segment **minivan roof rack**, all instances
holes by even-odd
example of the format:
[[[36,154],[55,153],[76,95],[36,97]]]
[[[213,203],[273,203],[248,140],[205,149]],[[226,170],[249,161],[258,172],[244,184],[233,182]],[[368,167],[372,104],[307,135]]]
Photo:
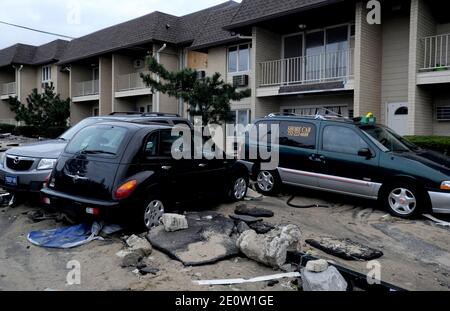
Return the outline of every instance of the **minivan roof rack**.
[[[149,113],[143,113],[142,116],[145,117],[175,117],[179,118],[180,116],[179,114],[171,113],[166,113],[153,112]]]
[[[110,116],[125,115],[142,115],[142,113],[138,112],[113,112],[109,114]]]

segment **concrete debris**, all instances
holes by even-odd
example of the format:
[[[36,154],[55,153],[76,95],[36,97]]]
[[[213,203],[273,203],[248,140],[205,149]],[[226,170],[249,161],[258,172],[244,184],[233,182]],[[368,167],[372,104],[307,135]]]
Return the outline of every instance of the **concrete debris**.
[[[166,232],[173,232],[188,229],[188,223],[186,217],[182,215],[165,213],[163,216],[163,224]]]
[[[423,216],[430,220],[434,222],[439,226],[446,227],[450,227],[450,222],[449,222],[442,220],[436,218],[428,214],[424,214]]]
[[[266,209],[254,207],[250,207],[249,208],[247,204],[242,204],[237,206],[235,210],[235,214],[240,215],[244,215],[256,217],[269,217],[269,218],[274,216],[274,213],[271,211]]]
[[[264,197],[264,196],[249,187],[247,193],[246,198],[245,196],[245,201],[262,201]]]
[[[323,272],[327,270],[329,266],[328,262],[325,260],[322,259],[318,260],[311,260],[307,263],[306,268],[307,271],[312,272],[319,273]]]
[[[269,232],[274,229],[275,229],[275,226],[269,223],[265,222],[257,222],[249,225],[250,228],[255,231],[259,234],[265,234]]]
[[[230,215],[230,218],[238,222],[242,222],[240,221],[247,223],[248,225],[254,223],[262,221],[262,219],[251,216],[241,215]]]
[[[297,278],[301,276],[302,275],[298,272],[294,272],[292,273],[288,273],[278,274],[267,276],[258,277],[249,279],[233,279],[213,280],[209,280],[193,281],[194,284],[202,286],[221,285],[230,285],[250,283],[264,282],[268,282],[274,280],[278,280],[286,278]]]
[[[142,252],[145,256],[149,256],[152,252],[152,246],[146,239],[138,237],[139,236],[133,235],[127,239],[126,243],[129,248],[128,250],[133,252],[136,251],[142,251]]]
[[[138,250],[140,251],[133,251],[125,255],[122,260],[121,267],[123,268],[132,267],[136,267],[140,264],[141,260],[145,257],[145,255],[142,251]]]
[[[286,226],[282,226],[275,229],[264,235],[259,235],[253,230],[246,231],[238,238],[237,245],[242,253],[246,255],[247,257],[265,265],[277,268],[281,267],[286,263],[287,253],[289,251],[300,251],[300,245],[301,231],[296,225],[288,225]]]
[[[303,290],[307,292],[314,291],[346,291],[348,286],[347,282],[345,280],[336,268],[331,265],[326,271],[319,273],[309,271],[305,269],[302,270],[302,276]]]
[[[139,268],[139,273],[144,276],[149,274],[156,275],[160,270],[157,268],[150,267],[144,266],[146,267]]]
[[[239,222],[237,226],[236,225],[237,231],[240,235],[241,234],[248,230],[252,230],[251,229],[245,222],[241,221],[242,222]]]
[[[349,239],[338,239],[330,237],[322,237],[318,239],[312,239],[306,240],[306,243],[318,249],[323,251],[328,254],[347,260],[361,260],[368,261],[372,260],[377,259],[383,256],[383,252],[363,245],[359,243],[353,241]]]

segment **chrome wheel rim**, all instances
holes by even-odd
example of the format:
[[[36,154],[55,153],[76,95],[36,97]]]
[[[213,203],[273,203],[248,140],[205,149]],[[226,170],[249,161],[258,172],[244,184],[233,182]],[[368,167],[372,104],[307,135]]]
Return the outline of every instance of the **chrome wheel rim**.
[[[237,200],[241,200],[245,197],[247,190],[247,182],[244,178],[240,178],[236,180],[234,187],[234,196]]]
[[[409,215],[414,212],[417,206],[417,200],[413,193],[409,190],[405,188],[399,188],[392,190],[389,196],[389,203],[392,210],[401,215]]]
[[[152,200],[148,205],[145,211],[144,216],[144,222],[146,227],[150,230],[154,228],[159,226],[161,224],[163,215],[164,213],[164,206],[162,202],[158,200]]]
[[[272,190],[273,190],[275,184],[275,180],[273,176],[270,172],[265,171],[261,171],[263,172],[260,172],[257,178],[257,184],[259,188],[263,191],[268,192]]]

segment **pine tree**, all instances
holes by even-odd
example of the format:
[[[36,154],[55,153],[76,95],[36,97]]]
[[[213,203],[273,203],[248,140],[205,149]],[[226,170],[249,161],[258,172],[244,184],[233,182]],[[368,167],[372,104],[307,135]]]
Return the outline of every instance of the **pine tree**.
[[[240,101],[240,100],[251,96],[251,89],[239,90],[234,86],[224,82],[219,73],[215,73],[212,77],[198,78],[198,71],[190,69],[185,69],[175,72],[170,72],[151,55],[147,59],[148,70],[153,74],[141,75],[147,86],[151,88],[153,92],[157,91],[182,100],[188,104],[188,111],[191,116],[202,116],[203,124],[218,123],[222,123],[230,120],[231,116],[230,101]],[[158,76],[161,79],[156,79],[154,75]]]

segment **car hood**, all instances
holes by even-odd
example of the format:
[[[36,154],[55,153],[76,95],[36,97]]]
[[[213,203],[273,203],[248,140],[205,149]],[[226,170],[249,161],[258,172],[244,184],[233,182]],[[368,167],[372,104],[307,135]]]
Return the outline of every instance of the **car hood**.
[[[67,144],[67,142],[60,140],[50,140],[28,144],[23,146],[17,147],[10,149],[6,152],[7,155],[24,157],[39,158],[44,158],[57,159],[64,150]]]
[[[421,149],[417,151],[412,152],[396,153],[397,156],[405,158],[411,160],[416,161],[433,169],[437,170],[446,175],[450,177],[450,157],[444,155],[440,153],[428,150]]]

